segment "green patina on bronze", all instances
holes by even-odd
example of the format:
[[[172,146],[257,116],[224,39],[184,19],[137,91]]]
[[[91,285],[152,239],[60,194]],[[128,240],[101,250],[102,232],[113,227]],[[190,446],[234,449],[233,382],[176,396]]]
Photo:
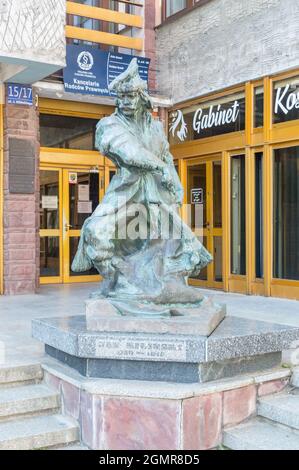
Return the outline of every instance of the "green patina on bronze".
[[[72,265],[72,271],[83,272],[94,266],[104,279],[96,296],[110,300],[120,313],[171,315],[171,306],[177,305],[189,307],[197,306],[204,300],[198,290],[187,285],[187,277],[196,275],[213,259],[179,215],[179,208],[183,199],[183,189],[177,174],[161,122],[151,116],[152,103],[147,91],[147,84],[139,77],[137,60],[133,59],[127,70],[113,81],[109,88],[117,93],[115,113],[103,119],[98,123],[96,135],[96,147],[117,166],[117,172],[108,189],[102,202],[83,226],[78,251]],[[135,204],[140,204],[143,210],[138,213],[138,227],[143,236],[132,237],[124,236],[124,232],[130,232],[136,224]],[[169,220],[169,233],[165,229],[162,220]]]

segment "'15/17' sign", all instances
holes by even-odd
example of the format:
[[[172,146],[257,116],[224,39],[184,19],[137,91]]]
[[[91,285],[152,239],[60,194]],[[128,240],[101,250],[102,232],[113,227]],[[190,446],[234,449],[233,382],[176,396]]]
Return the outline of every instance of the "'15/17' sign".
[[[7,104],[27,105],[32,106],[33,104],[32,87],[30,86],[11,83],[7,85]]]

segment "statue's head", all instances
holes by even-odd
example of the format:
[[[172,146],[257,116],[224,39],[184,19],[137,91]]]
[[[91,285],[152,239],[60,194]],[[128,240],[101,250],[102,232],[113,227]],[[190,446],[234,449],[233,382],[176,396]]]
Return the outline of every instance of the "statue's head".
[[[126,71],[114,79],[109,86],[109,90],[115,92],[117,96],[116,105],[119,111],[127,117],[133,117],[139,109],[152,109],[152,103],[147,91],[147,82],[141,79],[139,73],[137,60],[135,57],[131,62]]]

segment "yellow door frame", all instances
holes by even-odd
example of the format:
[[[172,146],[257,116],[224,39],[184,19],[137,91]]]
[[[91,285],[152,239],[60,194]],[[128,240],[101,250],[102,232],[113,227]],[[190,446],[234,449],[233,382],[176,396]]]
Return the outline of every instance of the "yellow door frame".
[[[234,156],[244,155],[245,165],[245,211],[247,211],[248,203],[248,183],[247,179],[248,177],[248,155],[245,148],[232,151],[226,152],[226,156],[228,173],[226,175],[226,187],[227,193],[225,198],[227,205],[226,212],[227,210],[226,219],[227,226],[225,227],[226,237],[225,236],[226,245],[223,249],[227,251],[226,266],[226,272],[228,276],[228,291],[246,294],[248,291],[248,247],[250,243],[250,235],[249,231],[250,223],[248,224],[249,214],[247,214],[245,222],[246,252],[246,274],[242,275],[232,274],[231,269],[231,203],[231,161]]]
[[[40,278],[40,284],[61,282],[74,283],[96,281],[100,281],[100,276],[70,276],[69,270],[70,266],[70,253],[69,242],[70,236],[80,236],[80,230],[76,230],[66,232],[66,226],[69,225],[69,194],[68,173],[70,170],[76,172],[88,172],[92,167],[100,172],[99,185],[99,196],[101,200],[109,183],[109,170],[115,167],[109,160],[96,151],[53,148],[40,147],[40,163],[42,169],[58,169],[61,173],[61,184],[60,188],[61,212],[60,232],[61,248],[62,252],[60,257],[61,267],[59,278]],[[102,117],[110,115],[114,111],[113,107],[105,105],[99,105],[88,103],[84,103],[84,107],[78,102],[63,100],[56,100],[45,98],[40,98],[39,103],[39,111],[43,114],[58,115],[96,119],[100,120]]]
[[[81,166],[81,169],[77,168],[67,169],[63,169],[63,194],[62,198],[63,204],[62,228],[63,232],[63,283],[99,282],[101,279],[99,275],[84,275],[84,274],[77,276],[71,276],[70,273],[70,238],[75,237],[80,237],[81,230],[72,230],[70,226],[70,216],[69,193],[69,172],[84,172]],[[104,173],[104,169],[101,168],[99,176],[99,203],[101,199],[101,183]],[[87,173],[90,168],[86,168]]]
[[[299,140],[295,141],[279,143],[275,143],[269,147],[268,165],[269,181],[269,193],[270,205],[269,216],[270,228],[269,232],[270,238],[270,252],[269,257],[270,279],[270,295],[277,297],[288,298],[296,300],[299,300],[299,281],[275,278],[273,276],[273,266],[274,268],[273,252],[274,228],[273,219],[274,211],[273,213],[274,203],[273,193],[274,185],[274,177],[273,173],[274,165],[274,151],[278,149],[295,147],[299,146]]]
[[[59,276],[54,276],[48,277],[44,276],[40,276],[40,284],[55,284],[62,283],[63,275],[63,262],[62,264],[63,256],[63,233],[62,224],[63,218],[62,195],[63,191],[62,174],[62,168],[58,167],[53,167],[41,166],[39,170],[50,171],[54,171],[58,172],[58,183],[59,189],[58,193],[59,205],[59,229],[40,229],[40,238],[49,237],[59,237]]]
[[[223,247],[223,217],[222,220],[222,228],[214,228],[214,218],[213,195],[214,191],[213,168],[213,163],[217,161],[222,163],[222,154],[216,154],[203,157],[195,158],[186,161],[186,165],[183,166],[182,162],[179,160],[179,172],[184,172],[183,179],[189,192],[188,177],[188,168],[197,165],[202,164],[206,165],[206,190],[207,212],[207,218],[208,224],[207,228],[204,228],[202,232],[203,237],[207,237],[207,248],[210,253],[214,254],[214,237],[218,236],[222,238],[222,253],[224,252]],[[207,266],[207,280],[205,281],[194,279],[189,280],[190,285],[219,289],[223,289],[224,282],[215,281],[214,276],[214,264],[212,263]],[[223,213],[223,188],[222,190],[222,215]],[[223,256],[222,259],[222,279],[224,274],[223,271]],[[185,205],[187,202],[187,195],[185,190]],[[222,185],[223,183],[223,168],[222,170]],[[183,216],[186,222],[186,212]]]
[[[52,171],[59,171],[59,229],[40,229],[40,237],[52,236],[59,237],[59,255],[60,275],[51,277],[40,277],[40,284],[76,283],[87,282],[96,282],[101,280],[100,276],[89,275],[71,276],[69,272],[70,266],[70,252],[69,243],[70,237],[79,237],[81,230],[70,230],[69,227],[70,218],[69,203],[69,172],[89,172],[91,166],[82,165],[79,167],[72,167],[64,168],[64,165],[56,166],[52,165],[42,164],[39,170]],[[105,193],[104,175],[105,171],[103,167],[102,169],[99,169],[99,203]]]

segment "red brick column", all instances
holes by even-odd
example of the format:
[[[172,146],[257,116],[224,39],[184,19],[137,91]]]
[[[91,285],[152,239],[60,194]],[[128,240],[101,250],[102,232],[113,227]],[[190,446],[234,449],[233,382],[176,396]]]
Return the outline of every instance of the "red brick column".
[[[149,74],[149,90],[156,90],[156,56],[155,33],[155,7],[155,0],[146,0],[144,7],[144,43],[145,56],[151,59]]]
[[[35,293],[39,282],[39,125],[38,112],[35,106],[6,105],[4,111],[4,294],[24,294]],[[9,138],[15,138],[28,139],[33,143],[36,150],[35,175],[35,194],[10,194],[9,189]]]

